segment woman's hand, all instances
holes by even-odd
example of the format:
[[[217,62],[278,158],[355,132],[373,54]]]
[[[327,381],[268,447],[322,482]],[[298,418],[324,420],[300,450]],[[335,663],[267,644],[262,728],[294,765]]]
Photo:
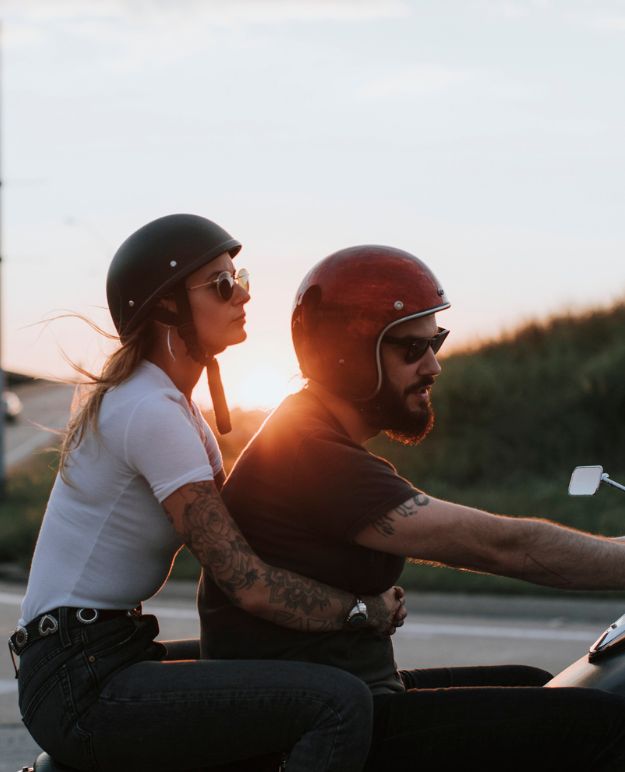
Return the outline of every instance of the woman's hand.
[[[383,635],[393,635],[398,627],[402,626],[407,615],[404,589],[398,586],[393,586],[379,596],[368,596],[364,598],[369,613],[368,626]]]

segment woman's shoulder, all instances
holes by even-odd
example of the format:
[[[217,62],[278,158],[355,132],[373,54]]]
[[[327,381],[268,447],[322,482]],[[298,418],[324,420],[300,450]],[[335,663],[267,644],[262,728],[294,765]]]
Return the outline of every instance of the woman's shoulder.
[[[116,418],[128,421],[137,411],[150,413],[168,411],[174,408],[175,412],[185,411],[185,398],[165,373],[150,362],[142,361],[130,377],[117,386],[111,389],[104,395],[101,407],[100,420],[105,423],[110,419]]]

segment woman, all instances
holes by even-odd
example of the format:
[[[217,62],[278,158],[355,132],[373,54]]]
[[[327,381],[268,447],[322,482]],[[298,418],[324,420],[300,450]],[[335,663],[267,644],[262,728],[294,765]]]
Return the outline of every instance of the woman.
[[[332,668],[285,662],[202,661],[179,659],[180,646],[156,643],[157,619],[141,613],[140,603],[154,594],[165,580],[176,552],[185,543],[226,594],[248,611],[287,627],[328,630],[363,621],[354,596],[265,564],[252,551],[223,506],[218,491],[224,476],[217,442],[191,399],[192,389],[206,366],[220,430],[228,430],[228,415],[214,355],[245,338],[245,305],[249,299],[247,272],[235,273],[232,260],[241,245],[216,224],[194,215],[171,215],[151,222],[130,236],[115,254],[107,279],[107,299],[122,345],[107,361],[86,402],[71,420],[61,452],[60,471],[52,491],[36,547],[19,627],[12,637],[13,650],[20,656],[19,693],[23,720],[38,743],[61,762],[83,770],[184,770],[291,749],[287,770],[358,770],[363,766],[369,742],[371,707],[369,693],[357,679]],[[369,610],[368,624],[384,634],[404,619],[401,592],[392,588],[381,597],[366,599]]]

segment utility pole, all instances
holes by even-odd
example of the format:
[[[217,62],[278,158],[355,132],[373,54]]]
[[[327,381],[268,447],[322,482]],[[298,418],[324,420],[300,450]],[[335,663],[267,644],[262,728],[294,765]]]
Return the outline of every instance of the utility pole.
[[[2,102],[3,63],[2,58],[2,36],[3,34],[2,23],[0,20],[0,414],[0,499],[5,498],[6,488],[5,440],[5,420],[6,422],[4,403],[5,377],[3,365],[2,346],[2,333],[3,329],[2,320],[2,312],[3,308],[2,297],[2,278],[1,274],[2,264],[2,183],[1,162],[2,140],[3,135],[2,128],[3,119]]]

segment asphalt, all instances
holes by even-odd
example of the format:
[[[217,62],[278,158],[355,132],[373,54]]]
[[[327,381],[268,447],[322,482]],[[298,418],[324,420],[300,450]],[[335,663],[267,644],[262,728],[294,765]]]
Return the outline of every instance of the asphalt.
[[[625,597],[608,600],[566,595],[543,598],[528,597],[421,594],[412,592],[407,595],[408,621],[394,638],[397,662],[401,668],[508,663],[531,664],[556,672],[585,654],[600,632],[625,611]],[[14,772],[35,759],[38,749],[21,723],[11,662],[8,653],[0,661],[0,772]],[[146,610],[158,615],[163,639],[196,637],[199,631],[195,605],[195,584],[188,582],[170,582],[161,593],[146,605]],[[14,628],[24,587],[23,581],[0,580],[0,634],[6,638]]]

